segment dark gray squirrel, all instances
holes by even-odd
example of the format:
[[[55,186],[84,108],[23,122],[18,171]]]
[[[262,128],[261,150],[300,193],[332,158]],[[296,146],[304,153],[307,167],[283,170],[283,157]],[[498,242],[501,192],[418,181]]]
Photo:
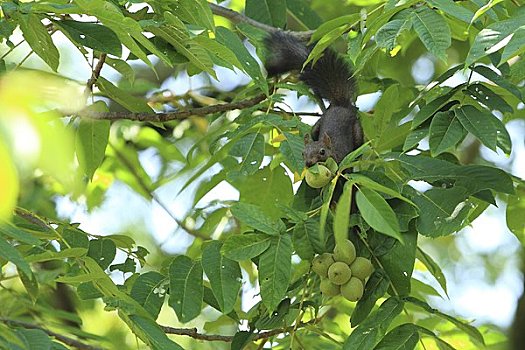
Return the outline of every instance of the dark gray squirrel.
[[[352,70],[349,65],[337,52],[330,48],[325,51],[315,64],[309,63],[301,72],[300,79],[309,86],[317,97],[328,100],[331,104],[312,128],[311,135],[305,135],[305,145],[303,156],[307,167],[326,160],[331,156],[338,164],[349,153],[360,146],[363,142],[363,132],[357,116],[357,109],[353,104],[355,85],[352,75]],[[302,41],[292,35],[282,31],[276,31],[265,38],[265,45],[268,51],[265,67],[270,77],[287,72],[301,70],[312,49]]]

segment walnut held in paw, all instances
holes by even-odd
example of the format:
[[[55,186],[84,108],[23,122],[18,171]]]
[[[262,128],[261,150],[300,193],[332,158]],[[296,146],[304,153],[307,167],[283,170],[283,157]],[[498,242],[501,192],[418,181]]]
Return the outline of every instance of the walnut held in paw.
[[[329,183],[333,176],[330,170],[326,167],[322,165],[318,164],[317,167],[318,171],[316,173],[312,168],[307,169],[305,178],[308,185],[313,188],[319,188],[323,187]]]

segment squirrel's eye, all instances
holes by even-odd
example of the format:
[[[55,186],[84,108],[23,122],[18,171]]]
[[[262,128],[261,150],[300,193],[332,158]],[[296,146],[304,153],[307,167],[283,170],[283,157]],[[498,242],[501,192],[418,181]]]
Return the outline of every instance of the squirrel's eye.
[[[324,148],[322,148],[319,150],[319,154],[323,156],[324,156],[326,152]]]

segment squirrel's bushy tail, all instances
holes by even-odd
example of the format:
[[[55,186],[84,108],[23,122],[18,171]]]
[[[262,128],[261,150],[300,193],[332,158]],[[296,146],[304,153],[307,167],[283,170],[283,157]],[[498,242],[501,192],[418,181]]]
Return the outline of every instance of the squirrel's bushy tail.
[[[355,88],[355,84],[352,78],[352,70],[347,62],[333,50],[329,48],[323,54],[314,64],[310,63],[303,70],[300,77],[314,92],[318,96],[329,101],[331,105],[347,107],[353,105],[353,97]],[[295,70],[301,70],[311,50],[304,42],[291,35],[280,31],[271,34],[267,37],[265,43],[269,52],[265,66],[270,76],[279,74]]]

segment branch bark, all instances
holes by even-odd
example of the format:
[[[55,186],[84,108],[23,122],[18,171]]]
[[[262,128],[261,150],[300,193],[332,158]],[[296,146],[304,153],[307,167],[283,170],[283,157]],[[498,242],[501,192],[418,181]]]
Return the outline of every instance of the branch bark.
[[[97,64],[94,69],[93,69],[91,78],[88,80],[87,85],[86,83],[88,92],[92,92],[93,86],[100,75],[107,56],[105,53],[102,53],[99,58]]]
[[[213,14],[223,17],[228,19],[234,23],[245,23],[251,25],[255,27],[263,30],[269,33],[280,31],[281,29],[256,21],[244,15],[222,6],[211,3],[209,5]],[[300,39],[305,41],[309,40],[311,36],[314,32],[312,29],[308,31],[286,31],[290,34]]]
[[[115,112],[95,112],[87,110],[82,111],[77,114],[81,117],[99,120],[108,120],[112,121],[126,119],[136,121],[159,122],[165,122],[173,120],[184,120],[191,116],[202,116],[214,113],[222,112],[251,107],[261,102],[266,99],[266,95],[262,94],[247,100],[223,104],[214,105],[174,112],[151,113]]]
[[[195,339],[207,341],[213,341],[232,342],[234,337],[235,336],[230,336],[211,334],[204,334],[198,333],[197,328],[175,328],[167,326],[160,326],[166,334],[170,334],[188,336]],[[299,328],[314,324],[319,320],[314,319],[307,322],[301,323],[296,326],[290,326],[276,329],[259,333],[254,333],[254,338],[253,336],[252,341],[269,338],[273,336],[289,332],[293,330]]]

